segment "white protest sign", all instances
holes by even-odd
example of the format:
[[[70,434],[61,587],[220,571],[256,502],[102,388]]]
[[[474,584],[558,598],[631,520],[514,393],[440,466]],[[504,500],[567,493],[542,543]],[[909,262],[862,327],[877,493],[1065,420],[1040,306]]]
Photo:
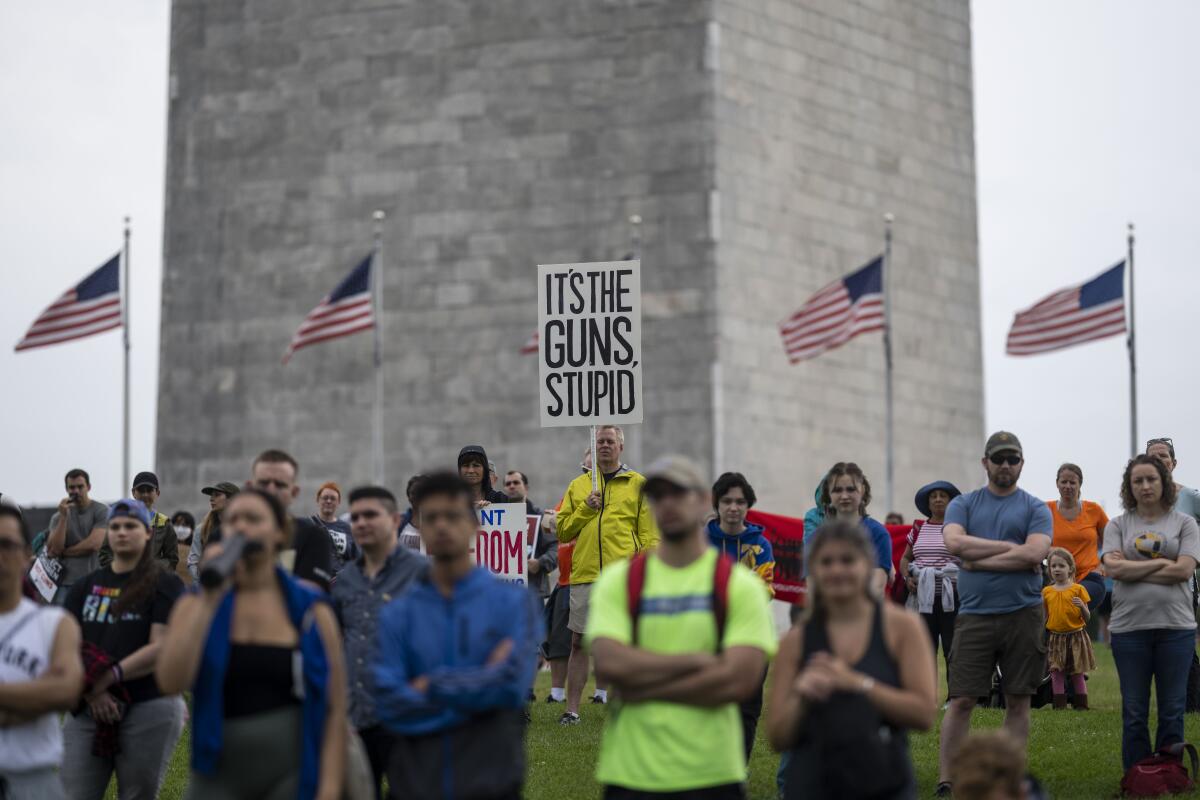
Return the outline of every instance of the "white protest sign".
[[[526,507],[524,503],[491,504],[477,510],[479,526],[473,550],[477,565],[484,567],[505,581],[527,586],[527,547],[528,525],[526,517]]]
[[[642,423],[642,403],[640,261],[611,262],[538,266],[538,286],[540,417],[542,427],[553,427]]]

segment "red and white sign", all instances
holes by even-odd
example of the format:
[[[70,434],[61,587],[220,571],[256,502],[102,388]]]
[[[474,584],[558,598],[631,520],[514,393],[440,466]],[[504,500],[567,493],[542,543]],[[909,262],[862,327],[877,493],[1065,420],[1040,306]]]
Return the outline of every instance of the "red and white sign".
[[[491,504],[477,510],[479,526],[474,547],[474,554],[478,565],[486,568],[504,580],[524,586],[527,582],[528,540],[530,527],[524,503]]]

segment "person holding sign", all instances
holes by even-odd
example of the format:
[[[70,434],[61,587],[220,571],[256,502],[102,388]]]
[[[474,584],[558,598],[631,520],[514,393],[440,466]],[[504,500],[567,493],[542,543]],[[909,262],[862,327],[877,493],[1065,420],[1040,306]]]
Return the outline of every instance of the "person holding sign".
[[[438,798],[520,798],[525,769],[523,708],[534,679],[537,643],[542,635],[540,615],[527,589],[500,580],[476,563],[470,550],[478,532],[473,488],[456,474],[431,474],[415,488],[414,505],[420,521],[420,533],[431,567],[415,579],[405,594],[385,606],[379,614],[377,647],[374,664],[376,718],[398,736],[389,756],[388,781],[392,796],[418,800]]]
[[[743,727],[737,704],[754,695],[776,646],[767,586],[757,575],[710,546],[704,524],[711,507],[711,493],[699,467],[683,456],[665,456],[648,469],[644,492],[663,538],[657,550],[614,565],[600,576],[593,590],[593,607],[585,638],[595,657],[597,674],[613,683],[618,708],[607,718],[595,776],[605,787],[606,800],[675,797],[740,800],[745,797],[746,761],[743,746]]]
[[[625,438],[620,427],[608,425],[597,428],[595,446],[596,487],[591,473],[580,474],[569,485],[557,515],[558,538],[560,542],[575,542],[571,563],[570,609],[567,627],[572,631],[572,645],[567,674],[567,707],[560,719],[560,724],[570,725],[579,723],[579,706],[588,673],[588,656],[583,649],[582,638],[587,626],[590,590],[603,570],[657,544],[658,534],[642,495],[645,478],[620,461]],[[597,690],[598,703],[607,700],[604,690]]]
[[[506,494],[493,488],[491,464],[483,447],[479,445],[467,445],[460,450],[457,463],[459,475],[470,487],[475,508],[479,508],[492,503],[503,503],[510,502]]]

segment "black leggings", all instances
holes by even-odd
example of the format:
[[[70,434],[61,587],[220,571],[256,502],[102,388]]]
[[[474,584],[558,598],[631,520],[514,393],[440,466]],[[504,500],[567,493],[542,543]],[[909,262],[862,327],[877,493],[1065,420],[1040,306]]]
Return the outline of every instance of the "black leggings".
[[[949,679],[949,668],[958,604],[958,594],[955,586],[955,611],[944,611],[942,607],[942,597],[940,593],[935,596],[932,613],[924,613],[920,615],[926,624],[932,643],[935,663],[940,640],[941,649],[946,660],[947,683]]]

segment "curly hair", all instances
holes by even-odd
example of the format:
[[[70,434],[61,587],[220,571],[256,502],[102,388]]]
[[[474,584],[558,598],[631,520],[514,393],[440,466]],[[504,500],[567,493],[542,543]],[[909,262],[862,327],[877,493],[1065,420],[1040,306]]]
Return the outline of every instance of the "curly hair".
[[[1177,489],[1166,467],[1156,458],[1142,454],[1129,460],[1125,469],[1121,484],[1120,493],[1123,507],[1129,511],[1135,510],[1138,504],[1132,488],[1132,472],[1134,467],[1142,465],[1151,466],[1157,471],[1162,487],[1162,493],[1160,503],[1163,509],[1169,511],[1174,507],[1177,497]]]
[[[829,469],[821,485],[821,506],[827,513],[832,506],[832,497],[830,489],[838,477],[851,476],[861,485],[863,491],[859,511],[864,517],[871,498],[871,489],[870,484],[861,468],[855,462],[838,462]]]

